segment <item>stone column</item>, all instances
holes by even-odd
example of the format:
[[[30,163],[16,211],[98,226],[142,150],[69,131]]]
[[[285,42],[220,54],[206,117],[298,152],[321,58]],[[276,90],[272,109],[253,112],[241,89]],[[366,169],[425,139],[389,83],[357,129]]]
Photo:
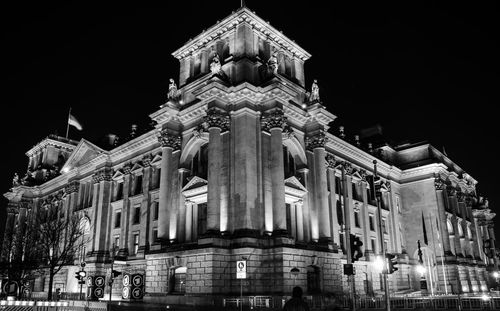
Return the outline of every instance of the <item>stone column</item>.
[[[487,228],[491,245],[490,248],[490,250],[496,251],[496,242],[494,229],[494,225],[491,221],[491,223],[487,225]],[[498,258],[495,255],[491,260],[491,261],[493,264],[495,269],[498,269]]]
[[[304,230],[303,211],[303,200],[301,200],[295,203],[296,209],[297,230],[296,239],[298,241],[304,241]]]
[[[193,239],[193,204],[190,200],[185,200],[185,211],[186,209],[185,216],[185,241],[190,243]]]
[[[203,119],[208,126],[209,134],[208,157],[208,178],[207,213],[207,235],[214,236],[220,235],[220,214],[221,192],[221,179],[220,177],[223,158],[223,149],[221,133],[228,130],[230,124],[230,120],[228,115],[218,108],[212,107],[207,112],[207,116]],[[202,236],[205,232],[198,233]]]
[[[127,256],[131,253],[129,251],[132,247],[134,241],[129,241],[130,230],[131,220],[130,206],[129,198],[131,189],[131,170],[132,166],[131,163],[126,163],[123,168],[123,199],[121,215],[120,234],[120,249],[118,255],[121,256]]]
[[[143,172],[142,185],[142,199],[140,211],[140,227],[139,248],[139,252],[142,257],[144,252],[148,250],[151,243],[152,236],[151,235],[151,209],[150,211],[151,204],[149,190],[151,189],[152,177],[152,170],[151,163],[152,157],[149,153],[142,158]]]
[[[458,221],[457,216],[458,208],[458,202],[456,196],[456,190],[450,186],[447,186],[446,191],[447,189],[448,201],[453,212],[452,223],[454,230],[454,237],[455,235],[454,241],[455,245],[450,246],[452,247],[456,250],[456,254],[461,253],[463,254],[460,243],[460,237],[458,229]]]
[[[328,203],[325,155],[325,146],[327,139],[324,131],[319,131],[316,135],[306,138],[306,146],[308,150],[313,152],[313,167],[314,189],[314,200],[315,202],[318,220],[318,225],[319,241],[325,243],[331,242],[331,232],[329,218]]]
[[[160,180],[159,201],[158,237],[159,238],[169,241],[170,220],[172,212],[172,193],[173,163],[173,151],[180,149],[181,139],[180,137],[170,133],[168,130],[162,130],[158,138],[162,148],[162,156]]]
[[[287,234],[286,220],[285,197],[283,151],[283,139],[282,135],[283,129],[286,124],[286,118],[280,108],[262,118],[262,129],[270,133],[270,144],[269,165],[271,180],[272,211],[273,227],[273,235],[278,236],[282,236]]]
[[[330,222],[331,232],[331,236],[334,243],[340,248],[340,238],[339,234],[340,230],[340,226],[338,222],[337,207],[336,188],[335,171],[336,161],[333,155],[328,154],[326,157],[328,183],[330,186],[329,205],[331,213]]]
[[[309,168],[303,168],[296,171],[301,174],[302,183],[308,191],[301,207],[302,212],[303,232],[303,241],[310,241],[312,238],[311,221],[310,208],[313,204],[312,197],[311,193],[313,188],[312,182],[310,181],[309,174]]]
[[[19,212],[19,202],[8,202],[7,212],[7,216],[4,233],[3,240],[3,244],[1,252],[1,256],[2,260],[8,261],[10,254],[12,250],[12,239],[14,232],[14,227],[17,215]]]
[[[451,248],[449,235],[447,229],[447,220],[445,204],[447,204],[444,190],[445,186],[444,182],[439,176],[435,176],[434,182],[436,193],[437,214],[439,227],[439,234],[442,246],[443,254],[438,254],[438,256],[446,256],[446,254],[451,254]]]
[[[109,168],[103,168],[93,177],[94,187],[94,198],[97,204],[93,204],[96,216],[93,225],[95,227],[94,246],[94,251],[97,256],[104,256],[110,248],[109,242],[110,240],[110,231],[108,230],[109,218],[111,211],[111,204],[110,206],[111,196],[112,170]]]

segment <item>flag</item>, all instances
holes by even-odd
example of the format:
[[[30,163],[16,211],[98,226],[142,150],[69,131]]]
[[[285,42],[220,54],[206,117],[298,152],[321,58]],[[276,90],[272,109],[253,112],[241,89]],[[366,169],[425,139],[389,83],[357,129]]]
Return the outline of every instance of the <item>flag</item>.
[[[423,230],[424,242],[427,246],[428,245],[428,241],[426,229],[424,217],[423,212],[422,213],[422,224]]]
[[[69,112],[68,120],[68,124],[73,126],[77,129],[81,131],[83,129],[81,125],[75,117],[70,113]]]

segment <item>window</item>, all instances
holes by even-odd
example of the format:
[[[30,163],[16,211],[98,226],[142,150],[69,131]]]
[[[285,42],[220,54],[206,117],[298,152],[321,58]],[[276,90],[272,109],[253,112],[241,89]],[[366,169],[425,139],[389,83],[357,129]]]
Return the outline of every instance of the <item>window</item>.
[[[344,223],[343,211],[341,202],[339,201],[341,200],[337,200],[336,206],[337,210],[337,221],[340,226],[342,226]]]
[[[341,182],[341,178],[337,176],[335,178],[335,183],[336,193],[340,195],[344,194],[343,193],[343,188]]]
[[[402,212],[400,204],[400,197],[398,196],[396,196],[396,207],[399,214],[403,213]]]
[[[386,240],[384,240],[384,248],[387,253],[389,250],[388,245],[388,241]]]
[[[135,224],[139,224],[140,222],[140,205],[134,207],[133,222]]]
[[[307,292],[311,294],[314,293],[319,293],[320,291],[320,271],[318,267],[314,266],[308,266],[307,269]]]
[[[133,195],[137,195],[141,193],[142,193],[142,183],[143,177],[142,175],[139,175],[135,176],[135,182]]]
[[[121,225],[121,211],[117,211],[115,214],[115,217],[114,228],[119,228]]]
[[[133,235],[134,241],[133,253],[134,255],[138,253],[139,245],[139,233],[136,233]]]
[[[173,292],[180,293],[185,293],[186,276],[187,268],[188,267],[179,267],[174,270],[174,285]]]
[[[286,223],[289,235],[294,238],[296,238],[297,227],[296,218],[296,206],[294,205],[289,204],[285,204],[286,212]]]
[[[358,229],[360,226],[359,215],[359,211],[354,211],[354,219],[355,225]]]
[[[386,219],[384,218],[382,218],[382,231],[383,233],[387,233],[386,226]]]
[[[115,236],[114,239],[114,247],[118,247],[119,249],[120,245],[120,240],[119,236]]]
[[[151,190],[153,189],[157,189],[159,187],[160,179],[161,169],[159,168],[154,167],[152,171],[152,175]]]
[[[123,197],[123,182],[117,182],[116,185],[116,200],[121,200]]]
[[[153,243],[157,240],[158,236],[158,232],[157,228],[153,228],[152,233],[152,241]]]
[[[378,252],[377,251],[376,244],[376,240],[373,238],[371,238],[371,248],[374,253]]]
[[[158,202],[154,202],[153,205],[153,220],[158,220],[159,216],[159,204]]]
[[[203,204],[198,204],[198,234],[199,236],[204,234],[205,232],[206,234],[207,226],[207,203],[201,203]]]
[[[399,235],[402,247],[404,247],[404,245],[403,232],[402,227],[400,222],[399,227]]]
[[[372,216],[371,214],[369,217],[369,226],[371,231],[375,231],[374,218],[373,214]]]
[[[344,234],[343,232],[339,232],[339,236],[340,246],[341,250],[345,253],[346,252],[345,247]]]

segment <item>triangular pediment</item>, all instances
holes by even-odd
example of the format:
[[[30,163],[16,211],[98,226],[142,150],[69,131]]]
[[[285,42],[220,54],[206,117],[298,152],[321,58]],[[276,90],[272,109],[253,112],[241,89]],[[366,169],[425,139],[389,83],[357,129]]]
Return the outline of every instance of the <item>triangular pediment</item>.
[[[290,177],[285,180],[285,186],[286,186],[307,192],[307,190],[298,179],[294,176]]]
[[[76,167],[79,167],[87,163],[102,154],[106,154],[107,152],[99,147],[95,145],[84,139],[82,139],[71,154],[64,165],[61,170],[62,172],[66,172]]]
[[[131,169],[132,172],[136,172],[135,171],[143,169],[143,166],[138,162],[136,162]]]
[[[196,176],[193,176],[189,181],[183,188],[182,191],[185,191],[191,189],[197,188],[208,185],[208,181],[200,177]]]
[[[161,153],[156,153],[158,154],[154,155],[153,159],[151,160],[151,164],[153,164],[160,163],[162,159],[162,157]]]
[[[120,170],[122,169],[118,170],[117,170],[112,177],[112,179],[116,181],[122,179],[125,174]]]

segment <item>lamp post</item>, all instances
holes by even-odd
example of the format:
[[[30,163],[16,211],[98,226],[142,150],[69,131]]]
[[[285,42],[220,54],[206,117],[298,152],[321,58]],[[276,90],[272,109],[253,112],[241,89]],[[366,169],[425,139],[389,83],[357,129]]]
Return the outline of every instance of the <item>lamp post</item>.
[[[116,253],[116,251],[118,247],[113,243],[111,251],[111,270],[109,284],[110,289],[109,298],[110,303],[112,299],[112,293],[114,278],[114,264]]]
[[[420,275],[420,285],[421,293],[424,288],[427,292],[427,284],[425,276],[426,270],[425,266],[424,265],[422,256],[423,254],[421,248],[420,240],[417,240],[418,256],[418,261],[419,263],[416,268],[417,271]]]

